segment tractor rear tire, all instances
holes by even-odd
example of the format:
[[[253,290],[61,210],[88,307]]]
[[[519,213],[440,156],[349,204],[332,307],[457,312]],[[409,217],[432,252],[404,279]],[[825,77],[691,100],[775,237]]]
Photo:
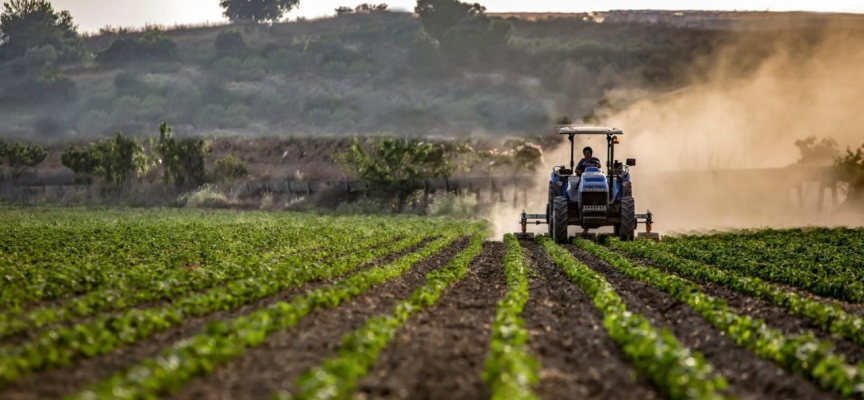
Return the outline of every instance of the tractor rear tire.
[[[550,238],[553,236],[553,225],[552,214],[553,210],[552,205],[552,198],[550,198],[546,208],[546,219],[548,231],[548,234]]]
[[[621,222],[616,232],[619,239],[623,241],[632,241],[635,237],[636,224],[635,201],[634,197],[623,197],[621,200]]]
[[[566,198],[562,196],[558,196],[553,199],[553,227],[552,238],[556,243],[563,244],[568,243],[568,203]]]

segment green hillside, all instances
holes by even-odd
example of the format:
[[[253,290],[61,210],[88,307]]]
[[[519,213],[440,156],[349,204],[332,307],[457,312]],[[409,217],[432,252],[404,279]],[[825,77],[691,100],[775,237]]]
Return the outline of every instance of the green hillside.
[[[4,136],[48,139],[102,136],[118,131],[134,134],[153,133],[159,121],[169,121],[180,135],[266,135],[386,133],[448,135],[481,131],[515,133],[534,132],[562,116],[580,117],[591,112],[606,89],[615,87],[672,88],[685,84],[679,71],[729,37],[729,33],[640,25],[611,25],[582,21],[578,16],[538,21],[492,17],[493,24],[507,30],[493,41],[459,39],[448,45],[426,35],[417,17],[407,13],[373,12],[309,21],[271,24],[246,24],[142,31],[114,30],[82,38],[81,56],[70,61],[54,48],[34,48],[0,64],[0,129]],[[474,32],[466,30],[455,37],[470,37]]]

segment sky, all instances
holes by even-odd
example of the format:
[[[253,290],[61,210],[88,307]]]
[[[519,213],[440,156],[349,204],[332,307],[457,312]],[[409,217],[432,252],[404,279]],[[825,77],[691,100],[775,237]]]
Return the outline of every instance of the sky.
[[[859,0],[650,0],[492,0],[478,0],[491,12],[569,12],[602,11],[613,9],[663,9],[686,10],[690,9],[723,10],[850,12],[864,13],[864,1]],[[224,21],[218,0],[52,0],[56,9],[70,11],[81,31],[92,32],[106,26],[142,26],[146,24],[154,24],[170,26],[177,24],[189,24]],[[310,18],[332,15],[337,6],[353,6],[365,2],[375,3],[386,2],[394,10],[412,10],[417,0],[301,0],[300,7],[289,14],[289,18],[303,17]]]

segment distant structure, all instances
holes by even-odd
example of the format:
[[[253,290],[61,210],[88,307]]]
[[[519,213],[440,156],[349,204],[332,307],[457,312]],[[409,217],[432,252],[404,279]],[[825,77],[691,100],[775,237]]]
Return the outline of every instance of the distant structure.
[[[573,19],[609,24],[635,24],[668,26],[682,28],[714,30],[769,30],[829,27],[843,29],[864,29],[864,15],[860,14],[792,12],[713,11],[629,10],[613,10],[602,12],[580,13],[508,13],[492,14],[505,18],[516,18],[528,20]]]

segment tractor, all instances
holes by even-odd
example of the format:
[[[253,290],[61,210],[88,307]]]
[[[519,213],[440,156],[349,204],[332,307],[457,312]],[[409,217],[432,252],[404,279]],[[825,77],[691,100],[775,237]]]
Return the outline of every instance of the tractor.
[[[568,136],[570,144],[570,161],[569,168],[563,165],[553,167],[548,190],[548,200],[545,214],[528,214],[523,211],[520,222],[523,231],[516,235],[521,238],[529,238],[534,236],[526,232],[527,224],[548,224],[548,235],[557,243],[565,243],[569,241],[568,226],[581,226],[583,237],[594,237],[588,230],[609,226],[613,227],[614,236],[626,241],[631,241],[638,237],[659,240],[659,235],[651,232],[653,221],[651,212],[637,215],[632,190],[629,168],[636,166],[636,160],[631,158],[622,163],[615,159],[615,145],[619,144],[619,136],[623,135],[623,131],[613,128],[560,126],[557,130],[559,134]],[[574,170],[576,165],[574,157],[575,144],[573,139],[578,135],[605,135],[607,144],[607,173],[602,172],[599,165],[588,166],[583,172]],[[646,232],[635,234],[639,222],[646,226]]]

